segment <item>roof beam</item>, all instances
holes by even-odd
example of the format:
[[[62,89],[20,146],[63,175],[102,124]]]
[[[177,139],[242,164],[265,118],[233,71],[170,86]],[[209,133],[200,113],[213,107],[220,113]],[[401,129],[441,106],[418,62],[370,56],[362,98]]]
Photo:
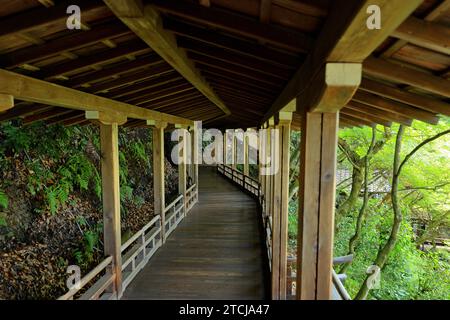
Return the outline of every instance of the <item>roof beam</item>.
[[[379,109],[369,105],[352,100],[347,104],[346,108],[347,108],[370,115],[372,115],[384,120],[396,122],[404,125],[409,126],[412,124],[412,119],[406,117],[402,115],[384,110]]]
[[[141,1],[137,0],[124,0],[120,1],[114,0],[103,0],[117,16],[137,35],[184,77],[190,82],[206,97],[226,114],[230,114],[229,110],[203,78],[192,62],[188,59],[184,50],[178,48],[175,36],[162,28],[162,19],[158,12],[151,6],[148,5],[144,7]]]
[[[362,91],[358,91],[353,98],[354,100],[362,103],[367,104],[382,110],[388,111],[402,115],[407,115],[419,120],[425,122],[432,124],[438,124],[439,118],[432,113],[401,103],[392,100],[386,99],[376,95]]]
[[[450,55],[450,28],[440,24],[419,19],[411,16],[396,29],[392,35],[392,36],[424,48],[443,53],[443,54]]]
[[[116,48],[106,50],[102,52],[82,57],[72,61],[66,62],[51,66],[45,68],[36,74],[36,78],[49,79],[47,78],[63,75],[72,72],[77,71],[96,65],[100,63],[104,64],[128,55],[146,51],[151,49],[147,45],[140,40],[133,40],[120,45]]]
[[[9,94],[17,99],[67,108],[86,111],[113,112],[120,113],[128,117],[145,120],[159,120],[171,123],[178,123],[190,125],[194,122],[186,119],[142,108],[132,105],[113,100],[72,89],[15,73],[0,69],[0,93]]]
[[[313,45],[313,37],[307,34],[292,30],[255,21],[254,19],[248,18],[222,10],[214,8],[206,8],[199,5],[193,5],[183,1],[169,0],[153,0],[152,3],[158,10],[210,26],[210,27],[219,28],[230,32],[236,34],[275,45],[275,46],[299,53],[309,51]]]
[[[372,80],[364,78],[361,84],[360,89],[372,93],[400,102],[411,105],[424,110],[431,112],[445,115],[450,117],[450,104],[440,100],[431,98],[421,95],[413,93],[397,88]]]
[[[40,45],[28,47],[21,49],[2,55],[0,59],[0,65],[5,68],[10,68],[19,66],[24,64],[29,63],[65,52],[87,46],[96,42],[130,33],[130,30],[124,26],[115,22],[111,23],[107,23],[93,27],[90,31],[77,30],[71,31],[70,35],[51,40]]]
[[[385,60],[372,57],[368,57],[364,62],[363,67],[364,73],[379,78],[403,84],[407,84],[445,97],[450,98],[450,81],[442,78],[396,64]]]
[[[405,1],[401,0],[351,0],[332,1],[335,8],[331,8],[330,13],[318,37],[314,47],[308,55],[306,60],[287,85],[275,101],[263,119],[262,123],[275,114],[309,86],[310,79],[324,68],[325,63],[330,62],[361,63],[366,58],[411,14],[422,1],[418,0]],[[383,15],[383,24],[382,29],[368,30],[366,26],[368,15],[366,11],[368,6],[375,4],[379,6]],[[341,109],[344,105],[334,107]]]
[[[163,21],[163,25],[164,29],[171,31],[176,34],[183,36],[184,39],[193,39],[210,45],[219,48],[226,49],[237,54],[244,55],[256,60],[261,60],[277,67],[290,70],[295,69],[292,65],[299,65],[301,61],[300,56],[269,48],[256,42],[246,41],[216,33],[207,30],[193,25],[169,18],[165,18]]]

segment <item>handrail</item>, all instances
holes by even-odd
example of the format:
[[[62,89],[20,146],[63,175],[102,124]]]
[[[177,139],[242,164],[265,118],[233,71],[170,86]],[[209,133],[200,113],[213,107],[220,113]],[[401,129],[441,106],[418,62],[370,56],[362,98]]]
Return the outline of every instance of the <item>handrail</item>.
[[[183,195],[179,195],[178,197],[167,206],[165,207],[164,212],[165,213],[170,210],[173,206],[183,198]]]
[[[185,211],[185,200],[183,195],[180,195],[171,203],[164,209],[165,221],[165,226],[164,224],[166,238],[172,233],[183,218],[184,218],[185,214],[184,209]]]
[[[287,269],[288,267],[287,284],[286,288],[287,290],[287,296],[291,297],[295,296],[296,286],[296,272],[293,270],[296,265],[297,260],[296,257],[290,256],[287,259]],[[338,274],[332,268],[332,275],[333,291],[339,295],[334,299],[341,300],[352,300]],[[345,263],[341,261],[349,261],[351,255],[347,256],[333,258],[333,264],[335,265]]]
[[[80,280],[80,283],[76,287],[71,289],[63,295],[58,298],[58,300],[72,300],[74,296],[92,280],[110,265],[112,264],[112,257],[110,256],[106,258]],[[107,273],[99,280],[90,287],[94,287],[96,283],[98,283],[104,276],[107,280],[112,282],[114,275]],[[95,292],[96,296],[100,296],[103,292]],[[85,297],[88,299],[91,297]]]
[[[160,215],[154,217],[151,221],[135,234],[121,246],[122,260],[122,288],[124,291],[138,273],[147,263],[156,251],[162,245],[161,232],[161,224]],[[136,242],[138,243],[131,247],[131,245]]]
[[[162,240],[162,228],[166,228],[166,238],[172,233],[179,223],[195,204],[198,200],[198,189],[197,184],[194,184],[186,190],[186,200],[182,194],[180,195],[164,208],[163,214],[166,218],[164,227],[161,224],[161,216],[155,216],[147,224],[124,243],[121,245],[122,265],[122,293],[140,271],[148,262],[157,250],[163,245]],[[115,277],[111,272],[106,272],[81,295],[80,300],[112,298],[112,295],[105,292],[113,282]],[[110,255],[80,280],[79,286],[70,290],[58,298],[58,300],[71,300],[82,289],[97,276],[108,267],[112,265],[112,258]]]

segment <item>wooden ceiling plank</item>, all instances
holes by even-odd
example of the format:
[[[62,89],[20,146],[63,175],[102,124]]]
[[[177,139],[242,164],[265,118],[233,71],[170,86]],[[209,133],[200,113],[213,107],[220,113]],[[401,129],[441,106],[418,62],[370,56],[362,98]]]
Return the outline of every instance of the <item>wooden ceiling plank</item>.
[[[166,64],[156,54],[152,54],[152,55],[144,57],[139,58],[133,61],[128,61],[119,63],[104,69],[97,71],[90,72],[72,78],[68,81],[63,84],[70,87],[75,87],[80,86],[84,84],[101,81],[109,78],[113,76],[119,75],[133,71],[137,71],[154,66]]]
[[[52,107],[46,105],[36,104],[22,103],[24,104],[16,104],[16,106],[3,113],[0,113],[0,121],[6,121],[21,117],[23,117],[40,112],[43,112],[48,110]]]
[[[136,92],[122,95],[118,100],[125,101],[129,101],[136,98],[145,97],[153,95],[158,95],[159,93],[163,94],[172,92],[179,88],[183,88],[187,85],[192,87],[188,82],[183,79],[179,79],[179,80],[171,82],[166,83],[158,86],[156,86],[151,89],[149,87],[144,85],[144,88]],[[107,96],[111,98],[111,95]]]
[[[307,52],[312,48],[313,42],[313,37],[307,34],[292,30],[258,22],[253,19],[244,17],[244,16],[230,13],[223,10],[212,8],[205,8],[199,5],[193,5],[182,1],[166,0],[153,0],[152,5],[162,12],[171,14],[212,27],[219,28],[236,34],[265,42],[298,53]]]
[[[429,13],[425,16],[424,20],[427,21],[433,21],[438,18],[442,15],[446,13],[450,8],[450,0],[444,0],[439,4]],[[407,44],[408,42],[404,40],[397,40],[396,42],[389,47],[383,52],[381,56],[387,58],[391,57],[393,55],[399,50]]]
[[[390,127],[392,126],[392,122],[386,121],[375,116],[366,114],[362,112],[355,111],[355,110],[344,107],[344,108],[340,110],[340,114],[344,114],[352,116],[361,119],[376,123],[382,125],[386,127]]]
[[[128,104],[83,92],[29,77],[8,71],[0,69],[0,93],[9,94],[20,100],[39,103],[85,111],[116,112],[131,117],[144,120],[158,120],[165,121],[169,123],[175,123],[192,125],[192,121],[190,120],[138,107]]]
[[[247,56],[284,69],[293,70],[300,64],[301,58],[297,55],[288,53],[278,50],[272,49],[256,42],[251,42],[227,36],[216,32],[212,32],[200,27],[169,18],[165,18],[163,22],[164,28],[176,34],[181,36],[185,39],[192,39],[204,44],[208,44],[217,48],[226,49],[237,54]]]
[[[388,99],[369,93],[360,90],[353,95],[353,100],[373,106],[383,110],[389,111],[395,113],[402,115],[407,115],[418,120],[432,124],[436,124],[439,122],[439,118],[435,114],[398,102]]]
[[[116,22],[110,22],[95,27],[88,31],[80,31],[76,30],[65,36],[51,40],[41,45],[28,47],[10,52],[1,56],[0,61],[0,65],[5,68],[10,68],[19,66],[28,63],[54,56],[63,52],[77,49],[97,42],[106,39],[123,35],[130,33],[130,30],[125,26]]]
[[[185,94],[192,91],[195,93],[196,89],[188,83],[179,86],[172,89],[169,89],[163,92],[159,93],[145,95],[141,97],[135,98],[125,102],[133,104],[137,104],[146,103],[156,100],[160,100],[164,98],[167,98],[172,97],[178,94]]]
[[[105,64],[128,55],[143,52],[150,50],[146,44],[139,40],[131,40],[113,49],[109,49],[99,53],[97,53],[87,56],[80,57],[74,61],[66,62],[59,64],[46,67],[42,70],[34,75],[37,78],[46,79],[57,76],[76,71],[99,64]]]
[[[208,72],[224,76],[232,80],[236,78],[241,80],[245,82],[250,82],[254,83],[258,85],[262,85],[273,89],[281,87],[280,81],[269,81],[265,79],[265,78],[254,74],[250,75],[248,73],[244,73],[238,72],[234,70],[228,70],[219,66],[214,66],[197,63],[202,72],[203,71]]]
[[[53,117],[49,119],[46,119],[45,122],[47,125],[51,125],[63,122],[69,120],[70,120],[81,117],[80,116],[80,115],[84,116],[84,113],[80,111],[76,110],[77,111],[71,111],[68,113],[63,114],[56,117]]]
[[[375,1],[369,0],[359,0],[347,1],[334,1],[328,17],[317,39],[313,49],[309,53],[305,61],[275,101],[263,119],[262,123],[279,111],[302,92],[309,88],[311,79],[321,71],[328,62],[339,63],[361,63],[421,4],[422,0],[412,0],[407,2],[400,0],[379,0]],[[374,4],[378,5],[383,13],[383,29],[367,31],[366,23],[367,19],[367,7]],[[315,105],[309,104],[310,110],[314,109]],[[323,101],[315,97],[315,101]],[[305,101],[305,106],[310,102]],[[340,99],[341,103],[346,99]],[[314,93],[309,96],[314,97]],[[331,94],[330,98],[334,98]]]
[[[204,95],[213,103],[226,114],[230,114],[230,112],[223,102],[217,97],[190,60],[186,57],[186,53],[177,47],[175,36],[162,28],[162,19],[159,13],[151,6],[145,6],[138,0],[124,0],[120,1],[108,0],[104,1],[114,13],[137,35],[184,77],[191,83]]]
[[[217,81],[223,81],[230,82],[241,85],[245,87],[250,87],[256,90],[266,91],[267,93],[271,93],[275,94],[279,88],[279,86],[276,87],[254,81],[250,81],[247,79],[227,73],[221,72],[223,73],[218,73],[215,71],[210,69],[208,70],[203,70],[202,73],[208,81],[212,82]]]
[[[112,91],[108,91],[107,97],[112,99],[116,99],[121,97],[125,98],[130,95],[138,94],[140,92],[155,89],[153,90],[158,90],[162,86],[164,86],[172,83],[173,84],[179,83],[181,81],[185,81],[183,77],[177,76],[172,75],[174,74],[167,74],[156,78],[155,79],[145,80],[132,85],[128,85]]]
[[[195,59],[192,59],[195,63],[199,69],[204,70],[205,66],[210,68],[214,68],[217,70],[225,71],[231,73],[254,80],[270,84],[281,82],[286,82],[287,80],[286,78],[282,79],[272,76],[267,75],[260,72],[247,69],[228,63],[222,62],[224,63],[219,63],[215,60],[207,57],[201,56],[195,56]]]
[[[72,110],[68,109],[58,108],[56,107],[44,112],[32,115],[24,118],[23,123],[25,125],[35,122],[39,121],[43,121],[55,117],[71,112]]]
[[[276,66],[242,55],[227,51],[207,45],[205,45],[200,42],[195,41],[183,38],[177,40],[180,47],[182,47],[188,50],[188,56],[193,60],[205,57],[216,60],[218,64],[223,62],[239,66],[248,69],[264,73],[268,75],[278,77],[282,79],[286,79],[290,77],[292,73],[290,70],[282,69]]]
[[[450,117],[450,104],[440,100],[431,98],[421,95],[406,91],[405,90],[389,86],[379,82],[365,78],[363,78],[360,88],[365,91],[385,97],[400,102],[411,105],[424,110],[434,113],[442,114]]]
[[[411,16],[396,29],[392,35],[392,36],[403,40],[418,46],[442,53],[450,56],[450,29],[443,25],[436,23],[419,19]]]
[[[242,85],[238,83],[233,83],[220,79],[215,79],[207,78],[208,82],[215,88],[217,87],[226,88],[230,90],[232,90],[239,93],[246,93],[252,96],[264,97],[265,98],[269,99],[273,99],[273,94],[268,93],[264,91],[253,87]]]
[[[173,69],[167,64],[158,64],[153,66],[142,71],[137,72],[129,75],[125,75],[117,79],[111,80],[93,85],[86,90],[92,93],[98,93],[117,88],[139,81],[142,81],[150,78],[154,79],[161,76],[173,73]]]
[[[364,62],[363,67],[364,73],[379,78],[408,85],[422,89],[426,91],[450,98],[450,81],[445,79],[409,68],[403,66],[395,63],[373,57],[369,57]]]
[[[412,119],[405,116],[390,112],[362,103],[352,100],[346,105],[346,109],[347,108],[370,115],[372,115],[385,120],[399,123],[408,126],[412,125]]]
[[[0,28],[0,37],[10,36],[18,33],[27,32],[33,29],[42,28],[51,24],[59,22],[65,26],[65,22],[68,16],[66,12],[68,6],[74,3],[72,0],[66,0],[48,8],[40,7],[2,18],[1,21],[2,28]],[[81,0],[76,3],[83,9],[83,15],[103,7],[103,3],[89,0]]]

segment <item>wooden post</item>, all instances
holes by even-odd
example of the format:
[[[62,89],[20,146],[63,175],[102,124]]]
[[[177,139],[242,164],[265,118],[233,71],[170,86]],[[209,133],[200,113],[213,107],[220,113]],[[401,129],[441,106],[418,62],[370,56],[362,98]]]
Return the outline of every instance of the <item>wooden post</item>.
[[[168,123],[158,121],[154,123],[152,141],[153,139],[153,175],[154,197],[154,211],[155,215],[159,215],[161,222],[161,238],[163,244],[166,241],[165,228],[165,213],[164,215],[165,207],[165,168],[164,145],[164,130]]]
[[[178,178],[179,186],[179,194],[183,195],[184,203],[184,215],[186,215],[187,211],[186,193],[187,187],[186,167],[187,157],[187,130],[183,128],[181,128],[182,132],[179,136],[179,140],[181,147],[178,168],[179,180]]]
[[[281,161],[281,153],[278,146],[280,139],[280,135],[279,126],[277,125],[272,129],[273,135],[271,138],[271,148],[273,149],[271,161],[276,170],[273,174],[270,175],[271,185],[272,183],[271,194],[271,202],[272,232],[272,275],[271,273],[272,280],[271,284],[272,298],[274,300],[280,300],[280,232],[281,234],[280,225],[280,209],[281,177],[279,165]],[[276,169],[278,165],[278,171]]]
[[[111,112],[107,113],[96,111],[86,111],[85,117],[100,125],[101,163],[102,185],[103,221],[104,229],[104,249],[105,255],[112,257],[112,265],[111,270],[107,270],[113,275],[114,279],[113,284],[106,291],[112,294],[114,298],[120,299],[122,295],[122,276],[121,241],[120,202],[120,185],[119,162],[118,126],[126,122],[127,118],[122,114]]]
[[[244,170],[244,175],[249,176],[249,137],[245,134],[244,133],[243,139],[244,139],[243,143],[244,161],[244,167],[243,172]]]
[[[237,168],[237,137],[236,132],[234,129],[232,132],[232,153],[231,151],[232,157],[232,167],[235,171]]]
[[[199,181],[198,180],[198,166],[200,162],[202,155],[198,153],[201,152],[201,145],[199,145],[199,134],[201,134],[201,132],[199,132],[199,127],[197,122],[194,123],[192,138],[193,142],[192,143],[192,165],[191,163],[193,170],[193,183],[194,183],[198,186]]]
[[[338,113],[311,113],[303,110],[302,114],[301,155],[299,180],[299,210],[297,268],[297,299],[307,300],[316,299],[332,299],[332,266],[335,199],[335,183]]]
[[[223,163],[225,167],[228,163],[227,160],[228,156],[227,149],[227,130],[224,130],[223,140]]]

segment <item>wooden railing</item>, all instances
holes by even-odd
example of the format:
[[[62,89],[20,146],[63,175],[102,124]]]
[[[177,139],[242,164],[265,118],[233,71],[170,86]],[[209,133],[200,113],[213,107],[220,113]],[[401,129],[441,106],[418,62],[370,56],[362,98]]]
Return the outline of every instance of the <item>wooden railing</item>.
[[[58,300],[73,300],[75,295],[76,295],[96,278],[96,277],[100,276],[100,278],[83,293],[79,298],[81,300],[109,299],[113,298],[111,294],[105,292],[112,283],[114,279],[114,275],[109,271],[112,266],[112,257],[110,256],[105,259],[91,271],[85,276],[81,279],[77,286],[71,289],[65,294],[58,298]]]
[[[160,216],[155,216],[151,221],[121,246],[122,258],[122,286],[124,291],[138,273],[147,263],[156,251],[162,245],[161,232],[161,221]]]
[[[162,245],[162,229],[160,216],[155,216],[151,221],[129,239],[121,246],[122,264],[122,293],[140,271],[148,262],[154,254]],[[112,267],[112,257],[108,257],[81,279],[79,285],[58,298],[58,300],[73,300],[78,293],[89,286],[86,291],[77,298],[81,300],[114,299],[118,297],[106,291],[112,284],[114,280],[114,276],[110,271]],[[171,234],[186,215],[198,201],[198,186],[195,184],[186,190],[186,199],[181,195],[176,198],[173,202],[166,206],[164,211],[165,219],[165,232],[166,238]],[[91,284],[96,278],[98,278],[95,282]]]
[[[165,219],[165,234],[167,238],[175,229],[184,217],[185,216],[184,207],[184,199],[183,195],[178,196],[173,202],[166,207],[164,211]]]
[[[296,265],[297,261],[296,257],[289,256],[287,262],[287,282],[286,291],[287,299],[295,299],[296,291],[296,270],[297,266]],[[333,293],[332,291],[333,300],[351,300],[351,298],[344,286],[343,281],[345,278],[345,274],[337,274],[333,268],[332,273]],[[350,254],[349,256],[337,257],[333,259],[333,265],[337,265],[351,261],[353,257]]]
[[[188,213],[192,208],[198,201],[198,189],[196,184],[194,184],[186,190],[186,209]]]

